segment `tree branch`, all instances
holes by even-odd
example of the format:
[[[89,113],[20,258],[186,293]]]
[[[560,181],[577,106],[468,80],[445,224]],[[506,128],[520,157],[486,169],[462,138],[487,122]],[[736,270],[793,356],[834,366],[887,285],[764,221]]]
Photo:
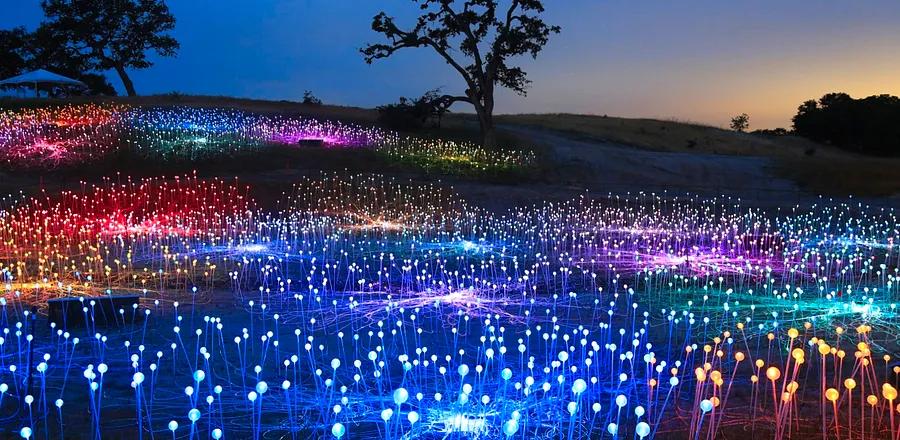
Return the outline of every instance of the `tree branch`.
[[[471,97],[463,96],[444,95],[437,99],[439,100],[444,108],[448,108],[457,102],[461,102],[472,103]]]
[[[470,50],[475,61],[475,68],[479,75],[479,85],[483,88],[487,81],[483,67],[484,66],[482,56],[478,47],[478,40],[473,33],[469,21],[461,20],[458,14],[449,6],[449,2],[442,2],[442,9],[461,27],[467,38],[470,44],[469,50]],[[464,12],[468,12],[468,4],[467,2]]]
[[[450,65],[462,76],[471,90],[477,90],[477,85],[467,70],[460,65],[449,53],[445,48],[432,38],[417,34],[422,24],[412,31],[404,31],[395,25],[392,19],[382,13],[374,18],[372,29],[383,33],[392,40],[392,45],[380,44],[371,45],[361,50],[370,65],[373,60],[388,57],[398,50],[410,47],[430,46]]]
[[[502,57],[496,56],[502,45],[504,39],[508,36],[513,20],[516,9],[520,6],[520,0],[513,0],[510,5],[506,13],[506,16],[502,31],[498,32],[497,36],[492,45],[492,53],[494,56],[490,59],[485,73],[487,78],[492,82],[496,79],[496,71]]]

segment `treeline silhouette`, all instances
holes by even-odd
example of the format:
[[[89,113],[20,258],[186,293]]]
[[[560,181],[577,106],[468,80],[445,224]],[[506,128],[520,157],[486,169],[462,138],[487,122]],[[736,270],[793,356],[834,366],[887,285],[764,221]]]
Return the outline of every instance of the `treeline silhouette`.
[[[882,156],[900,156],[900,97],[885,94],[856,99],[845,93],[828,93],[817,101],[813,100],[806,101],[798,108],[798,112],[793,118],[793,127],[795,134],[820,142],[829,144],[848,150],[863,154]]]
[[[24,27],[18,27],[8,30],[0,29],[0,80],[24,73],[30,70],[44,69],[79,80],[87,85],[86,89],[69,88],[63,91],[51,86],[45,89],[52,97],[61,92],[65,95],[97,95],[116,96],[116,91],[102,72],[92,71],[85,57],[68,48],[58,35],[51,32],[44,26],[33,32],[26,31]]]

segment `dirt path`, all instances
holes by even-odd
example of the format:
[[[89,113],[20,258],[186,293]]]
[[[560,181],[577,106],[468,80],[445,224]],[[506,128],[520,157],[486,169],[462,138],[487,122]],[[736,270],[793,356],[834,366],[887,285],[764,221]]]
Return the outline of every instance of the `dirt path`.
[[[707,195],[736,192],[744,194],[758,192],[796,194],[799,190],[793,182],[774,177],[770,170],[773,164],[769,158],[757,157],[647,151],[613,143],[578,139],[564,133],[528,127],[510,125],[502,128],[535,143],[548,147],[556,162],[563,166],[581,170],[589,173],[588,180],[592,190],[610,189],[615,190],[630,186],[635,190],[656,190],[664,188]]]

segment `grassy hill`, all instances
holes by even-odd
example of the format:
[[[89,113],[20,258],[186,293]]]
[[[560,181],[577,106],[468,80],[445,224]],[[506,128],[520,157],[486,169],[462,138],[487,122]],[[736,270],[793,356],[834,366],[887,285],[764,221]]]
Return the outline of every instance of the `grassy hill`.
[[[763,156],[798,156],[833,153],[838,151],[801,138],[792,136],[764,136],[736,132],[701,124],[668,120],[640,119],[574,114],[517,114],[497,116],[497,124],[521,125],[559,131],[581,138],[633,146],[654,151]]]
[[[796,182],[803,189],[814,194],[837,195],[884,196],[900,194],[900,158],[875,158],[856,154],[794,136],[775,136],[741,133],[705,125],[675,121],[567,114],[518,114],[497,116],[498,125],[523,126],[557,131],[579,139],[620,144],[653,151],[714,154],[738,156],[755,156],[771,158],[774,163],[774,171],[777,176]]]
[[[506,128],[519,126],[554,131],[576,140],[618,144],[643,150],[692,154],[712,154],[734,156],[751,156],[771,158],[775,175],[791,180],[807,191],[813,194],[879,196],[900,194],[900,158],[874,158],[862,156],[793,136],[769,136],[735,132],[716,127],[682,121],[628,118],[570,114],[509,114],[495,116],[500,127],[498,139],[506,146],[524,145],[552,150],[553,145],[534,145],[530,139]],[[111,102],[140,106],[186,106],[232,108],[265,113],[282,113],[337,120],[367,125],[377,123],[377,110],[357,107],[328,105],[307,105],[290,101],[274,101],[215,96],[198,96],[173,94],[151,96],[98,98],[94,97],[69,98],[64,100],[42,99],[0,99],[0,108],[10,108],[84,102]],[[478,129],[473,114],[455,113],[445,117],[443,128],[426,130],[418,134],[462,140],[478,140]]]

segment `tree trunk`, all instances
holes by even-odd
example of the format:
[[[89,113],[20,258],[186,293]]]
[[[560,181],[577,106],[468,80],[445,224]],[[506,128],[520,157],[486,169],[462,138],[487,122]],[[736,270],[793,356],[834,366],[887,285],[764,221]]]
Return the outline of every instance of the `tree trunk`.
[[[473,99],[473,106],[475,107],[476,113],[479,123],[483,146],[491,148],[496,147],[496,134],[491,111],[479,102]]]
[[[489,119],[491,122],[487,122],[486,126],[483,126],[481,131],[482,133],[482,145],[489,148],[493,148],[497,146],[496,131],[494,126],[491,120]]]
[[[133,83],[125,70],[124,66],[120,65],[116,65],[115,69],[121,80],[128,96],[137,96]]]
[[[493,111],[494,107],[493,94],[493,85],[489,83],[485,85],[484,94],[484,103],[481,118],[482,145],[489,148],[493,148],[497,146],[496,132],[493,120]]]

